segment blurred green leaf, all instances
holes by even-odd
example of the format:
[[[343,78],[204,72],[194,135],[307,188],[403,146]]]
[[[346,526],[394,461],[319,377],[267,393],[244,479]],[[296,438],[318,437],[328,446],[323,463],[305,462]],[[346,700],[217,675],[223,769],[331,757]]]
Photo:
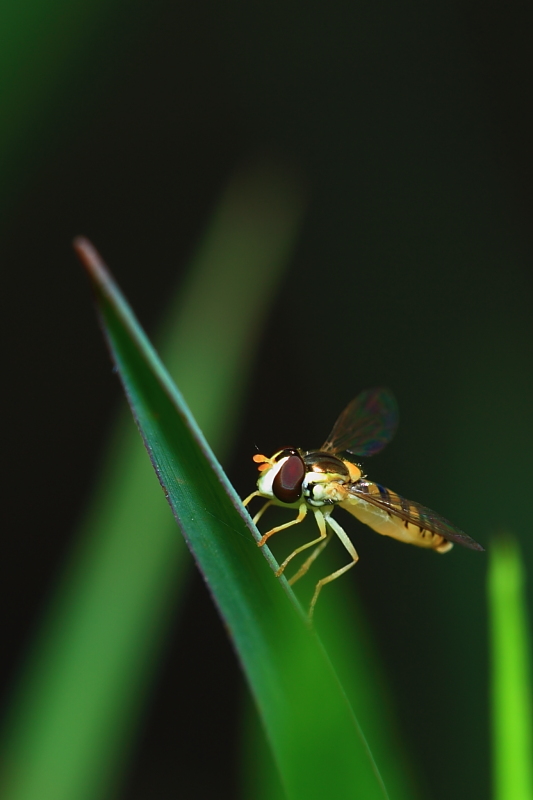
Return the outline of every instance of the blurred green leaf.
[[[26,146],[41,121],[40,138],[36,144],[36,152],[42,151],[46,115],[49,111],[55,97],[59,97],[71,78],[72,69],[83,49],[83,45],[95,32],[100,15],[108,16],[113,7],[98,0],[92,2],[76,3],[60,0],[44,3],[39,0],[25,0],[21,2],[7,0],[0,4],[0,109],[0,176],[4,191],[11,182],[17,188],[25,174],[26,164],[31,157]],[[17,171],[12,170],[16,163]]]
[[[531,643],[528,626],[525,591],[525,571],[517,541],[510,535],[493,540],[490,550],[490,567],[488,577],[488,595],[490,615],[492,655],[492,714],[494,799],[499,800],[533,800],[533,701],[531,663]]]
[[[311,632],[293,594],[285,580],[276,581],[270,569],[276,565],[268,551],[266,561],[254,545],[252,535],[259,537],[179,394],[102,263],[88,242],[80,241],[77,248],[93,279],[104,330],[133,412],[153,464],[175,516],[210,589],[231,636],[263,718],[288,798],[322,798],[330,794],[339,799],[388,797],[362,733],[318,638]]]

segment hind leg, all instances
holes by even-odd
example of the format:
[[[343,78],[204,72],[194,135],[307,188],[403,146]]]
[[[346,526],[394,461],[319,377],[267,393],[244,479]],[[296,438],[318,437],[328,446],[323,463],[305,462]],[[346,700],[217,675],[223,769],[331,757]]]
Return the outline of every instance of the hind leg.
[[[312,621],[314,610],[318,597],[323,586],[341,576],[355,565],[358,561],[359,557],[351,541],[341,526],[333,519],[328,516],[327,523],[340,540],[352,558],[352,561],[348,564],[322,579],[318,581],[310,606],[309,613],[309,620]]]
[[[312,564],[324,549],[331,539],[331,530],[327,535],[325,539],[321,540],[319,544],[295,574],[288,581],[291,586],[307,573]]]
[[[319,509],[315,509],[314,512],[316,521],[319,528],[320,536],[317,538],[295,549],[285,560],[278,569],[276,573],[277,576],[281,575],[290,561],[297,555],[310,547],[326,540],[322,546],[323,547],[327,541],[327,532],[324,515]],[[295,577],[289,581],[292,585],[297,578]],[[314,557],[318,555],[319,550]]]

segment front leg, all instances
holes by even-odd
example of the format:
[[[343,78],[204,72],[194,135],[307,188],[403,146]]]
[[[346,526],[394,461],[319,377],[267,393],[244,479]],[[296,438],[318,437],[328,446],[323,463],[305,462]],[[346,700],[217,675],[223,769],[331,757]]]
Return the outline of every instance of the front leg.
[[[272,501],[268,500],[255,515],[253,519],[253,523],[256,525],[266,510],[272,505]]]
[[[305,517],[307,513],[307,507],[305,503],[302,503],[299,508],[299,512],[297,518],[291,521],[280,526],[274,528],[262,536],[262,538],[257,542],[258,546],[263,546],[270,537],[276,533],[287,528],[297,524],[301,523]]]
[[[248,496],[242,501],[244,506],[246,507],[253,498],[257,496],[262,496],[260,492],[256,490]]]

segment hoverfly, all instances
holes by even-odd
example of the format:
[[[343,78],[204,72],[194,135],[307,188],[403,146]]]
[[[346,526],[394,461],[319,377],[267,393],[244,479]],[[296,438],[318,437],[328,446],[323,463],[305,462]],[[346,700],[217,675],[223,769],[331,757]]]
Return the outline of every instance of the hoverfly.
[[[319,450],[306,451],[290,447],[278,451],[270,458],[258,454],[253,457],[260,472],[256,490],[243,501],[245,506],[256,496],[266,498],[266,502],[252,520],[256,524],[269,506],[274,505],[297,509],[297,518],[266,532],[258,542],[261,547],[276,533],[303,521],[309,509],[314,512],[320,536],[294,550],[283,562],[275,574],[279,577],[295,556],[311,547],[316,547],[289,581],[291,585],[304,576],[335,532],[351,557],[351,562],[317,582],[308,615],[311,620],[321,588],[346,572],[358,562],[358,554],[344,530],[331,515],[337,504],[380,534],[445,554],[457,543],[474,550],[483,551],[483,547],[440,515],[415,502],[409,501],[381,485],[367,480],[360,465],[338,455],[345,452],[358,456],[371,456],[381,451],[392,438],[397,427],[398,415],[395,398],[387,388],[375,388],[361,392],[341,413],[326,441]]]

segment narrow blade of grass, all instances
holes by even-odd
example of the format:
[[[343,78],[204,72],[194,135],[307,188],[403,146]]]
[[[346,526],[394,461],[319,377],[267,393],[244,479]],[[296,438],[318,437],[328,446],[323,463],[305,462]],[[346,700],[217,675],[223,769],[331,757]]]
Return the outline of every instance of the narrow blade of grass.
[[[358,611],[358,598],[345,587],[342,597],[335,592],[324,593],[318,610],[320,635],[368,742],[390,794],[396,800],[421,800],[424,790],[419,786],[407,753],[408,748],[395,724],[389,688],[365,625],[365,621]],[[279,779],[273,772],[272,759],[267,752],[264,733],[252,708],[248,707],[244,716],[242,737],[245,754],[242,779],[243,797],[249,800],[280,800]],[[326,558],[321,566],[324,575],[334,570],[334,563]]]
[[[4,800],[83,800],[106,796],[119,776],[143,703],[157,653],[187,577],[190,560],[128,411],[110,442],[108,459],[83,527],[39,636],[2,735],[0,793]],[[170,310],[163,337],[163,349],[218,453],[223,452],[231,437],[232,417],[238,410],[262,320],[289,253],[302,213],[304,198],[297,182],[278,164],[250,165],[237,173],[224,192],[184,287]]]
[[[490,567],[488,577],[488,594],[491,634],[492,682],[493,794],[494,800],[533,800],[533,701],[531,663],[531,643],[528,626],[525,591],[525,571],[518,544],[514,538],[508,536],[494,539],[490,552]]]
[[[99,258],[88,242],[80,241],[77,248],[93,280],[104,331],[133,412],[153,464],[175,516],[227,626],[263,719],[288,798],[309,799],[333,796],[338,800],[361,797],[370,800],[388,796],[375,764],[344,693],[316,636],[310,631],[286,581],[277,581],[270,570],[276,564],[268,552],[266,561],[256,547],[252,537],[259,536],[171,380]]]

